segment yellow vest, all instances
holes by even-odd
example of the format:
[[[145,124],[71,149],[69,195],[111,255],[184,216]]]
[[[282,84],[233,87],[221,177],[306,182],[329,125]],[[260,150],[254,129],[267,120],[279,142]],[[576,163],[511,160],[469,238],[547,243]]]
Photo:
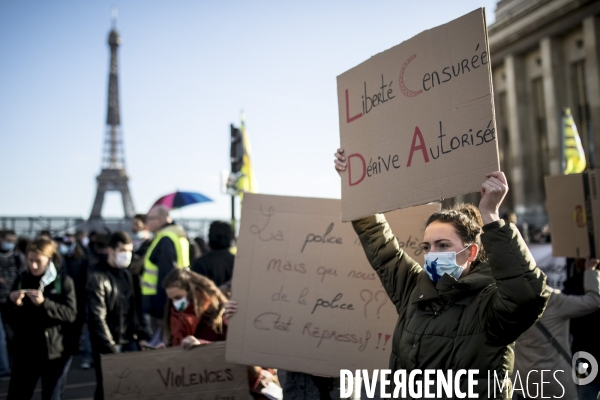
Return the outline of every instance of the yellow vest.
[[[177,256],[177,268],[181,268],[188,267],[190,263],[189,258],[189,243],[187,238],[180,236],[168,227],[158,232],[147,251],[144,263],[144,272],[142,276],[141,290],[143,295],[156,295],[157,293],[159,270],[158,266],[151,261],[150,258],[158,242],[164,237],[168,237],[174,244]]]

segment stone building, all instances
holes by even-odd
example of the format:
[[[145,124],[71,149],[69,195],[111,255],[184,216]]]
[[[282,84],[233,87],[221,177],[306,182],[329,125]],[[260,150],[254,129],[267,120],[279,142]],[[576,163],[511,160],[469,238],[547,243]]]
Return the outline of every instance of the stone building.
[[[588,168],[600,165],[600,1],[570,0],[502,0],[497,3],[496,20],[488,29],[501,167],[508,177],[511,190],[505,201],[505,210],[514,210],[521,220],[525,220],[533,227],[546,223],[544,175],[557,175],[562,173],[562,131],[561,113],[563,107],[570,107],[585,149]],[[465,200],[475,200],[474,196],[465,196]]]

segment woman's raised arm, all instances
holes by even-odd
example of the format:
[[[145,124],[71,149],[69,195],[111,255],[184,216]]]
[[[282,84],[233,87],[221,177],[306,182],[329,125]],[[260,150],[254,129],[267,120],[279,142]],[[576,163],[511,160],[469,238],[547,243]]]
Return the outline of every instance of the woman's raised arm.
[[[481,316],[486,335],[489,341],[503,345],[512,343],[541,317],[550,296],[545,290],[546,284],[546,276],[537,266],[518,230],[513,224],[505,224],[498,216],[498,210],[508,190],[507,182],[503,173],[499,171],[487,175],[488,179],[482,184],[482,197],[479,208],[484,225],[481,239],[487,254],[492,275],[497,284],[487,289],[481,308]]]

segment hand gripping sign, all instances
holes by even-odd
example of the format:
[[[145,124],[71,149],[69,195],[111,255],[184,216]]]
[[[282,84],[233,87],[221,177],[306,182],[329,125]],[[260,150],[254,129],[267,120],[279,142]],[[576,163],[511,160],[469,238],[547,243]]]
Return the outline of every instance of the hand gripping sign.
[[[388,366],[392,343],[391,336],[398,318],[396,310],[382,286],[379,278],[368,262],[361,244],[351,225],[339,222],[340,200],[245,194],[232,288],[233,298],[240,306],[229,324],[226,359],[231,362],[280,368],[287,370],[327,376],[339,376],[341,369],[365,369],[384,368]],[[386,216],[400,246],[412,257],[422,263],[424,254],[421,244],[426,220],[429,215],[440,209],[439,203],[392,212]]]
[[[368,215],[430,202],[479,190],[487,173],[499,170],[499,164],[492,91],[491,70],[484,10],[479,9],[444,25],[426,31],[374,57],[337,77],[341,145],[347,157],[348,167],[342,174],[342,221],[348,221]]]

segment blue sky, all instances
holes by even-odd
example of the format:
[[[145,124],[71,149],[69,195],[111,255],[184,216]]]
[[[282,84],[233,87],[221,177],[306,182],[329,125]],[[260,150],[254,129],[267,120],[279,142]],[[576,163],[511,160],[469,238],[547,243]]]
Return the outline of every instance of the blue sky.
[[[119,53],[121,119],[130,187],[137,212],[146,212],[157,198],[176,189],[202,192],[216,201],[178,210],[177,217],[227,218],[230,214],[230,198],[220,192],[220,172],[229,168],[229,123],[239,124],[240,111],[244,109],[253,152],[254,167],[261,193],[299,196],[340,198],[340,182],[331,162],[339,141],[336,76],[377,54],[429,28],[440,25],[480,7],[486,7],[488,23],[494,20],[495,0],[436,1],[170,1],[137,0],[115,1],[58,1],[0,0],[0,168],[3,176],[0,186],[0,215],[89,216],[96,189],[95,177],[100,171],[106,112],[109,53],[107,42],[112,4],[118,7],[117,28],[123,40]],[[106,216],[123,216],[119,194],[108,195],[102,214]]]

